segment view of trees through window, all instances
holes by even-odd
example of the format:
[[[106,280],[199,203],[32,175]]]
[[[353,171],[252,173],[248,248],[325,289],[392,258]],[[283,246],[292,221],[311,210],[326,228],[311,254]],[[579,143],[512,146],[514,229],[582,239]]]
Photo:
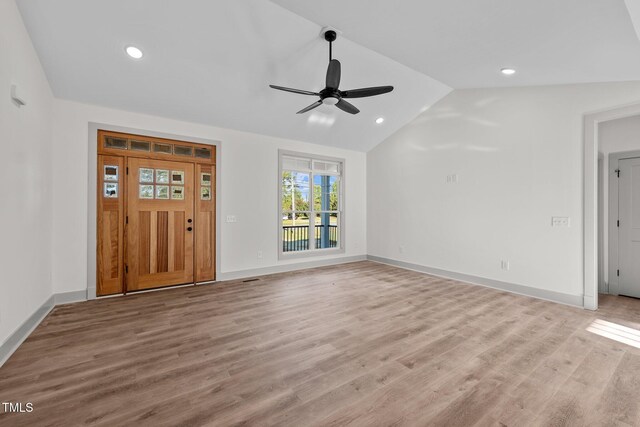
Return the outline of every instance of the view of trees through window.
[[[283,252],[289,252],[333,248],[339,247],[340,207],[340,168],[337,163],[331,164],[322,161],[320,165],[326,165],[322,171],[316,171],[310,167],[308,171],[300,171],[283,169],[281,179],[282,236]],[[303,165],[316,165],[314,161],[305,161]],[[334,170],[327,171],[327,167]]]

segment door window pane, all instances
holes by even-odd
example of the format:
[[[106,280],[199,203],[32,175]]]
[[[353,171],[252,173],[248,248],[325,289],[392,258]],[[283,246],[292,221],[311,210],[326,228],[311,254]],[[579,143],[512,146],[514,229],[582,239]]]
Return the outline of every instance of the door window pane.
[[[200,191],[201,200],[203,200],[207,201],[211,200],[211,188],[208,186],[201,186]]]
[[[193,149],[190,147],[174,145],[174,153],[175,155],[188,156],[192,156],[193,154]]]
[[[169,172],[168,170],[156,169],[155,174],[156,172],[156,183],[163,184],[168,184],[169,182]]]
[[[140,185],[139,188],[139,198],[142,199],[153,199],[154,197],[154,186],[152,185]]]
[[[184,187],[182,186],[172,186],[171,189],[171,199],[174,200],[184,200]]]
[[[195,157],[209,159],[211,158],[211,150],[206,148],[195,148]]]
[[[184,184],[184,171],[175,171],[175,170],[171,172],[171,180],[172,184]]]
[[[130,149],[136,151],[150,151],[150,142],[144,141],[139,141],[131,140],[130,143]]]
[[[127,149],[127,139],[114,137],[105,137],[104,140],[104,147],[107,148]]]
[[[104,168],[104,180],[107,181],[118,181],[118,166],[116,165],[105,165]]]
[[[172,152],[172,146],[168,144],[163,144],[155,143],[153,146],[153,151],[157,153],[167,154],[171,154]]]
[[[109,198],[118,198],[118,183],[105,183],[104,186],[104,197]]]
[[[163,185],[157,185],[156,188],[156,199],[169,199],[169,186]]]
[[[140,182],[143,183],[153,183],[154,181],[154,170],[149,168],[140,168],[139,172],[140,176]]]

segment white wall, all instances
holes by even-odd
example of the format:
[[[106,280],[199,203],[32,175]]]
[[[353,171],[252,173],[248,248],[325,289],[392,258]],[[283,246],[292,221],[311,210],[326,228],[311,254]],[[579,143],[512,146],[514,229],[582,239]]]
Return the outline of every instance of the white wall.
[[[53,283],[55,293],[83,290],[87,288],[87,225],[88,123],[93,122],[190,137],[221,141],[221,220],[232,214],[238,217],[238,223],[222,222],[220,255],[222,274],[314,260],[366,255],[366,157],[364,153],[235,131],[68,101],[56,100],[54,104],[53,154],[54,198],[53,221]],[[278,230],[277,224],[278,164],[278,149],[283,149],[344,158],[346,162],[346,225],[346,250],[344,254],[330,257],[281,261],[277,260]],[[263,251],[263,259],[256,258],[258,250]]]
[[[640,101],[640,82],[520,88],[456,90],[367,154],[368,254],[434,268],[575,296],[583,295],[582,191],[583,114]],[[572,219],[570,228],[551,228],[551,216],[566,216]],[[458,184],[446,184],[446,175],[458,174]],[[510,262],[510,271],[501,270],[501,259]]]
[[[51,280],[51,220],[52,190],[50,157],[51,153],[51,121],[52,95],[47,81],[16,6],[14,0],[0,0],[0,182],[3,190],[0,202],[0,269],[2,276],[0,283],[0,346],[30,316],[45,302],[52,293]],[[17,84],[27,102],[26,106],[19,108],[10,99],[10,88],[13,83]]]
[[[599,256],[601,253],[602,270],[602,274],[599,274],[600,279],[599,284],[600,291],[604,292],[608,291],[608,271],[609,267],[608,250],[608,243],[609,235],[608,231],[609,209],[609,154],[614,153],[640,150],[640,115],[626,118],[604,122],[600,124],[598,129],[599,153],[603,156],[601,182],[599,186],[602,190],[602,198],[599,198],[600,205],[598,210],[602,213],[599,223],[599,233],[602,237],[599,242]]]

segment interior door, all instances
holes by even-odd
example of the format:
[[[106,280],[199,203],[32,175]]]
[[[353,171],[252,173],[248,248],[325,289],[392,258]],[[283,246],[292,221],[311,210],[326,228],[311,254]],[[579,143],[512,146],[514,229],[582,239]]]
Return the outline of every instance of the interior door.
[[[619,218],[620,222],[618,234],[619,256],[619,294],[640,298],[640,158],[619,160],[620,177],[619,182]]]
[[[193,252],[194,240],[193,222],[194,196],[194,167],[192,163],[129,158],[128,162],[127,229],[126,227],[127,241],[126,290],[132,291],[194,282],[194,256]]]

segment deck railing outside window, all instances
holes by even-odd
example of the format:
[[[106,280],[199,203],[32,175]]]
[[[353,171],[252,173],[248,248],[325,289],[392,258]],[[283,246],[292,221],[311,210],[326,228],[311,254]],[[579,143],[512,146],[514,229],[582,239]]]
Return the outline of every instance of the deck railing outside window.
[[[301,225],[299,226],[283,226],[283,252],[288,252],[306,250],[308,249],[309,241],[309,226],[305,225]],[[329,248],[333,248],[337,247],[338,237],[338,225],[315,225],[315,243],[316,249]],[[326,235],[324,227],[328,227],[328,241],[322,239]]]

